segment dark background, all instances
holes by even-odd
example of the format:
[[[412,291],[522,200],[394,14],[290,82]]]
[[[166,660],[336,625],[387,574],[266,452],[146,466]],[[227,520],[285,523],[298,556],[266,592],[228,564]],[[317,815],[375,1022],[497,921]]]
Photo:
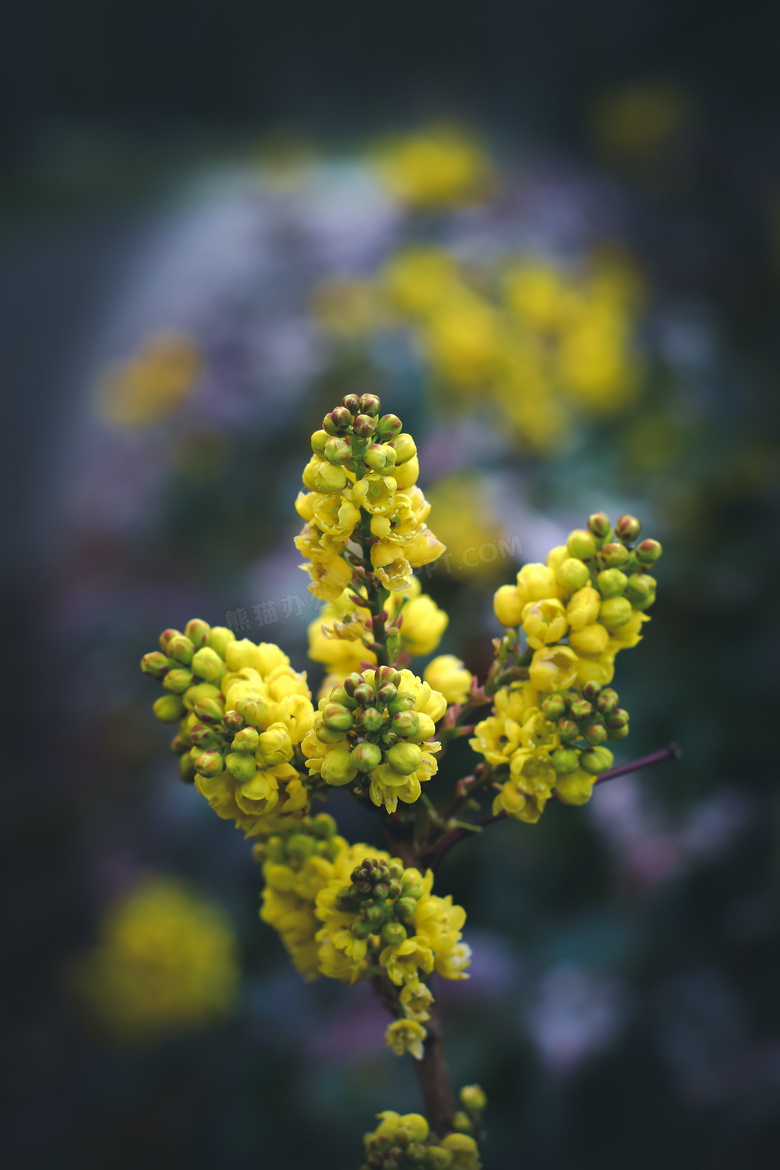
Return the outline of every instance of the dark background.
[[[430,115],[465,116],[514,148],[555,152],[573,166],[612,165],[594,157],[586,110],[602,91],[638,80],[671,80],[691,95],[697,128],[670,173],[615,172],[634,202],[636,242],[661,292],[706,299],[740,376],[724,380],[714,426],[762,437],[776,463],[777,369],[777,258],[772,259],[772,208],[780,193],[777,5],[751,3],[719,9],[692,3],[397,4],[381,9],[360,4],[60,3],[9,6],[2,19],[3,152],[0,188],[0,329],[2,333],[6,550],[2,608],[7,679],[3,825],[6,1088],[10,1166],[208,1167],[358,1165],[360,1136],[376,1107],[415,1108],[415,1097],[399,1072],[347,1059],[324,1025],[357,1009],[330,987],[301,990],[255,920],[257,875],[224,825],[203,822],[191,833],[154,800],[155,785],[167,782],[150,722],[133,722],[115,752],[116,727],[100,727],[88,696],[125,686],[110,655],[111,619],[89,645],[63,634],[61,598],[83,565],[63,536],[59,489],[72,473],[96,326],[175,186],[282,126],[339,149]],[[647,889],[609,853],[593,824],[552,816],[534,839],[500,827],[492,854],[477,847],[442,873],[474,924],[473,944],[488,954],[475,999],[451,999],[455,1080],[481,1080],[494,1104],[485,1165],[540,1167],[768,1167],[776,1164],[780,1063],[776,753],[773,738],[777,645],[777,490],[773,474],[758,493],[717,470],[700,488],[706,505],[672,560],[669,600],[661,603],[644,666],[625,667],[641,753],[675,737],[685,748],[685,760],[653,781],[668,823],[717,790],[736,798],[723,815],[747,824],[671,882]],[[91,941],[113,870],[137,864],[184,873],[228,904],[242,942],[248,983],[241,1014],[228,1026],[129,1057],[107,1051],[76,1019],[58,976],[66,956]],[[613,1043],[572,1067],[544,1060],[525,1031],[507,1025],[540,994],[536,975],[571,959],[620,984],[623,1026]],[[116,615],[116,644],[141,653],[157,628],[128,630]],[[182,557],[196,598],[202,565],[185,543]],[[302,461],[308,423],[291,437],[284,458]],[[67,700],[74,676],[81,679],[79,723]],[[395,1096],[376,1101],[392,1074]]]

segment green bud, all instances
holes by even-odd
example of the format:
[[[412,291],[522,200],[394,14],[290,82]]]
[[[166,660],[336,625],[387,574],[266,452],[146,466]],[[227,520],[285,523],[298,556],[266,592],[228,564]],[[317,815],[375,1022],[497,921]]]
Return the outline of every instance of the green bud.
[[[342,749],[333,749],[324,757],[321,769],[322,778],[334,786],[341,786],[353,780],[357,773],[357,767],[349,751]]]
[[[401,421],[396,415],[390,414],[386,414],[379,419],[377,430],[377,436],[383,441],[387,441],[396,437],[402,431],[402,425]]]
[[[620,541],[626,544],[633,543],[638,537],[641,530],[641,524],[636,518],[627,514],[619,517],[615,526],[615,532]]]
[[[628,579],[625,594],[630,603],[640,603],[646,600],[655,593],[657,585],[656,579],[645,573],[632,574]]]
[[[361,439],[368,439],[375,433],[377,424],[375,419],[368,415],[364,414],[358,414],[353,425],[353,431],[356,436]]]
[[[188,690],[193,683],[193,676],[191,672],[182,668],[169,671],[163,680],[163,687],[172,693],[181,695]]]
[[[408,776],[415,772],[419,766],[422,756],[422,751],[416,744],[406,743],[398,743],[389,749],[386,756],[388,764],[396,771]]]
[[[407,462],[417,454],[417,447],[411,435],[406,433],[401,433],[396,438],[391,441],[390,446],[395,450],[397,458],[397,464],[402,464]]]
[[[591,579],[589,571],[583,560],[571,557],[562,562],[557,571],[556,576],[558,582],[568,593],[573,593],[589,584]]]
[[[375,744],[365,742],[357,745],[352,752],[352,759],[358,771],[365,773],[373,771],[382,762],[382,753],[380,748]]]
[[[391,683],[387,683],[379,687],[377,696],[383,706],[393,701],[397,695],[397,687]]]
[[[178,771],[179,779],[186,783],[193,783],[195,778],[195,768],[194,763],[188,754],[180,756],[178,764]]]
[[[627,724],[621,727],[612,729],[608,729],[607,734],[609,742],[616,742],[626,738],[629,734],[629,727]]]
[[[353,693],[353,697],[358,704],[365,708],[373,705],[376,697],[373,688],[362,680],[359,685],[354,688]]]
[[[376,732],[382,728],[384,722],[384,718],[381,712],[372,706],[363,710],[359,710],[355,718],[355,723],[356,727],[365,732],[370,733]]]
[[[588,718],[592,715],[592,707],[591,703],[584,699],[578,699],[571,702],[570,713],[572,718],[578,722]]]
[[[395,911],[398,917],[405,919],[412,917],[416,913],[417,907],[417,900],[411,897],[401,897],[395,903]]]
[[[332,689],[329,695],[330,702],[336,703],[350,710],[354,710],[357,706],[356,702],[343,686],[339,686]]]
[[[185,630],[185,634],[190,640],[196,649],[203,647],[208,646],[211,629],[210,625],[201,619],[191,619],[186,625]]]
[[[385,444],[374,443],[369,447],[364,456],[364,462],[370,469],[381,474],[389,474],[396,463],[396,453],[389,445]]]
[[[632,607],[630,601],[625,597],[612,597],[602,602],[599,612],[599,620],[609,631],[618,628],[626,623],[632,617]]]
[[[411,710],[406,710],[392,716],[391,723],[391,729],[398,735],[404,737],[410,737],[414,736],[418,733],[420,726],[420,719],[416,712]]]
[[[605,543],[601,550],[601,559],[607,568],[621,568],[627,564],[630,554],[624,545],[618,542]]]
[[[154,651],[144,655],[141,660],[141,668],[144,673],[159,680],[163,679],[169,670],[176,665],[175,661],[168,657],[160,651]]]
[[[352,414],[347,408],[342,405],[335,408],[331,413],[331,418],[336,427],[342,432],[352,425]]]
[[[329,463],[338,467],[349,463],[353,456],[352,443],[347,439],[337,437],[333,437],[328,440],[323,453],[324,457]]]
[[[354,697],[354,692],[357,687],[363,684],[363,676],[358,672],[352,672],[344,681],[343,686],[347,693],[349,695]]]
[[[613,688],[607,688],[602,690],[598,698],[596,706],[600,714],[605,715],[609,714],[615,710],[619,701],[618,693]]]
[[[167,654],[183,665],[188,667],[192,663],[194,652],[194,647],[192,642],[185,635],[177,634],[169,639]]]
[[[172,752],[177,755],[180,755],[188,751],[191,746],[191,741],[187,740],[179,734],[177,734],[172,739],[169,746]]]
[[[255,776],[257,769],[257,765],[253,755],[243,752],[232,751],[228,753],[225,759],[225,763],[227,770],[232,777],[240,782],[245,782],[250,780]]]
[[[552,753],[551,762],[556,772],[563,775],[574,772],[578,766],[579,760],[578,752],[572,749],[568,749],[558,748]]]
[[[225,712],[224,722],[227,729],[234,732],[241,730],[244,726],[244,720],[238,711],[232,710]]]
[[[401,677],[400,673],[390,666],[380,666],[375,673],[375,685],[380,688],[388,684],[393,685],[397,687],[401,681]]]
[[[335,731],[346,732],[352,727],[353,721],[352,713],[346,708],[337,703],[332,702],[327,704],[323,710],[323,720],[326,727],[330,730]]]
[[[345,732],[331,729],[329,729],[323,724],[315,729],[315,734],[317,739],[322,743],[333,745],[340,743],[345,738]]]
[[[487,1099],[484,1090],[477,1084],[464,1086],[460,1092],[460,1101],[466,1111],[470,1113],[474,1113],[478,1114],[483,1112],[487,1106]]]
[[[196,773],[208,777],[214,777],[222,773],[224,769],[224,761],[221,753],[212,750],[201,753],[194,761]]]
[[[449,1170],[452,1166],[452,1155],[451,1151],[438,1145],[428,1147],[427,1152],[428,1162],[431,1170]]]
[[[198,700],[194,708],[194,713],[200,722],[208,724],[214,724],[221,721],[224,711],[223,705],[215,699],[208,698],[204,698]]]
[[[349,393],[342,398],[342,406],[348,410],[352,414],[356,414],[360,408],[360,399],[358,395],[353,393]]]
[[[211,628],[211,632],[209,638],[209,646],[224,660],[227,646],[235,640],[235,634],[229,628],[217,626]]]
[[[394,699],[388,703],[388,710],[391,716],[397,715],[402,712],[414,710],[415,704],[415,697],[408,692],[403,691],[399,691]]]
[[[580,755],[580,766],[591,775],[598,776],[609,770],[612,766],[614,758],[612,753],[606,748],[602,746],[586,748]]]
[[[585,728],[584,737],[587,743],[595,748],[607,741],[607,730],[603,723],[599,721],[594,721]]]
[[[598,575],[597,580],[597,584],[599,591],[604,598],[608,598],[620,596],[625,590],[628,578],[618,568],[611,568],[601,571]]]
[[[236,708],[238,713],[243,719],[246,724],[254,727],[258,727],[269,709],[263,698],[246,696],[239,699],[236,704]]]
[[[355,937],[361,939],[367,938],[373,931],[372,924],[364,919],[356,919],[350,926],[350,933]]]
[[[378,929],[384,921],[385,917],[385,911],[382,905],[376,904],[366,909],[364,913],[365,919],[370,923],[373,928]]]
[[[343,466],[337,466],[327,463],[318,467],[314,474],[313,480],[316,491],[322,494],[330,494],[334,492],[343,490],[347,483],[347,474]]]
[[[395,858],[390,861],[388,868],[388,875],[391,880],[400,880],[403,878],[404,868],[403,864],[399,859]]]
[[[286,843],[286,853],[288,857],[299,862],[303,862],[314,853],[316,846],[316,842],[312,837],[302,833],[296,833],[290,835]]]
[[[560,738],[562,742],[574,742],[580,735],[580,730],[577,724],[571,720],[567,719],[558,721],[558,729]]]
[[[601,687],[593,681],[587,681],[582,688],[582,698],[593,704],[598,700],[601,692]]]
[[[407,939],[407,931],[399,922],[388,922],[383,926],[381,934],[383,942],[387,945],[399,945]]]
[[[312,451],[316,454],[323,455],[324,450],[330,436],[327,431],[321,429],[314,432],[311,437],[311,443]]]
[[[579,559],[581,561],[586,562],[592,559],[596,553],[596,539],[590,531],[581,529],[572,531],[568,537],[566,546],[571,558]]]
[[[184,713],[184,705],[181,698],[173,693],[159,697],[153,704],[153,711],[158,720],[165,723],[175,723],[179,721]]]
[[[654,592],[643,601],[635,602],[633,604],[633,609],[642,612],[644,612],[654,604],[656,600],[656,593]]]
[[[183,698],[185,708],[192,713],[197,702],[201,699],[207,698],[221,701],[221,694],[219,688],[209,683],[201,683],[192,686],[184,693]]]
[[[604,540],[612,531],[609,519],[604,512],[600,512],[591,515],[588,520],[588,529],[598,540]]]
[[[620,708],[615,708],[607,715],[604,721],[608,729],[613,729],[621,728],[627,725],[629,721],[629,714],[627,710]]]
[[[541,709],[546,719],[550,721],[555,722],[564,715],[566,709],[566,705],[563,697],[559,694],[553,694],[542,700]]]
[[[330,814],[320,813],[313,818],[311,824],[312,831],[316,837],[322,840],[329,840],[337,833],[337,824],[334,818]]]
[[[453,1128],[458,1132],[469,1134],[473,1133],[473,1124],[467,1114],[463,1111],[457,1111],[453,1118]]]
[[[238,752],[247,752],[253,754],[257,751],[259,743],[259,732],[253,727],[246,727],[238,732],[233,738],[231,746],[233,751]]]
[[[171,639],[176,636],[182,636],[181,631],[173,628],[167,628],[160,634],[158,642],[160,649],[163,653],[168,654],[168,645]]]
[[[212,727],[198,723],[191,730],[190,734],[192,745],[205,749],[209,748],[218,743],[219,739],[217,731]]]
[[[227,671],[226,664],[211,647],[204,647],[196,652],[192,659],[192,669],[194,673],[208,681],[214,683],[221,679]]]
[[[405,1151],[407,1161],[413,1165],[421,1165],[427,1162],[428,1155],[426,1146],[419,1142],[410,1142]]]
[[[359,408],[360,412],[373,418],[378,417],[380,406],[380,400],[376,395],[370,394],[363,394],[360,399],[359,404]]]

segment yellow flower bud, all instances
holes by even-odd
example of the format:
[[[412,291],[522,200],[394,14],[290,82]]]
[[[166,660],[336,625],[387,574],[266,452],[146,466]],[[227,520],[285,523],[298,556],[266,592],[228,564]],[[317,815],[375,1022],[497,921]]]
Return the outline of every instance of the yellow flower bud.
[[[525,603],[560,597],[560,589],[558,585],[555,572],[550,568],[539,563],[530,563],[523,566],[517,575],[518,592],[523,598]]]
[[[596,621],[602,602],[601,597],[597,590],[588,585],[574,593],[567,606],[567,614],[572,630],[580,630]]]
[[[580,805],[585,803],[590,799],[595,778],[579,767],[574,771],[564,775],[559,774],[556,780],[555,789],[558,798],[566,804],[573,805]]]
[[[224,661],[226,646],[235,641],[235,634],[228,627],[212,627],[209,637],[209,645]]]
[[[584,562],[578,559],[569,557],[562,562],[557,571],[557,579],[561,586],[569,593],[574,593],[590,583],[590,573]]]
[[[156,717],[159,721],[166,723],[176,723],[182,718],[185,709],[183,701],[178,695],[172,694],[168,694],[158,698],[153,705],[153,710]]]
[[[323,494],[327,494],[343,490],[347,483],[347,474],[344,467],[324,462],[318,466],[313,475],[313,489]]]
[[[470,693],[472,684],[472,675],[460,659],[453,655],[441,655],[431,660],[424,673],[424,680],[435,690],[443,694],[448,704],[463,703]]]
[[[194,654],[191,665],[192,672],[210,682],[217,682],[226,672],[225,663],[215,651],[209,647],[203,647]]]
[[[607,629],[612,630],[624,625],[631,619],[633,612],[630,601],[624,597],[613,597],[604,601],[601,605],[599,613],[599,619]]]
[[[393,476],[399,490],[411,487],[416,483],[419,476],[419,462],[416,455],[399,465],[396,465],[393,471]]]
[[[508,628],[517,626],[521,623],[524,605],[515,586],[506,584],[500,587],[494,595],[494,611],[500,623]]]
[[[609,631],[599,623],[593,623],[579,630],[570,632],[568,642],[579,654],[589,656],[600,656],[609,644]]]
[[[546,558],[546,566],[556,573],[565,560],[569,557],[568,549],[564,544],[551,549]]]
[[[398,742],[387,751],[387,762],[394,770],[404,775],[410,775],[416,771],[420,764],[422,756],[422,752],[419,746],[410,742]]]
[[[323,779],[333,786],[341,786],[351,782],[357,774],[358,768],[349,751],[342,749],[333,749],[327,753],[322,762],[321,774]]]

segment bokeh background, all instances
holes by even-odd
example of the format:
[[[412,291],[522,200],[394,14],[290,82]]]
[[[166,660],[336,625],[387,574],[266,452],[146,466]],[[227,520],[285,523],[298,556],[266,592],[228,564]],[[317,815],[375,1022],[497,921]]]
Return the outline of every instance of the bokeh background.
[[[437,882],[467,907],[472,979],[441,993],[454,1081],[480,1081],[490,1097],[488,1168],[774,1167],[780,1134],[780,950],[776,722],[780,145],[777,6],[750,2],[721,11],[686,0],[643,5],[542,3],[274,5],[64,1],[9,10],[2,76],[6,92],[0,211],[6,541],[2,608],[7,675],[2,863],[4,868],[4,1105],[8,1165],[137,1168],[351,1167],[360,1164],[360,1136],[378,1109],[417,1107],[410,1069],[382,1048],[383,1020],[367,989],[301,983],[258,913],[258,874],[242,838],[178,780],[137,662],[163,628],[199,616],[281,644],[302,667],[314,606],[296,564],[294,499],[311,429],[344,392],[375,389],[418,438],[433,526],[452,555],[423,585],[452,616],[441,647],[483,670],[490,656],[492,591],[598,509],[636,512],[664,546],[658,602],[644,643],[619,661],[616,682],[633,723],[618,763],[678,741],[683,760],[605,786],[585,809],[550,808],[538,826],[499,824],[446,859]],[[374,832],[346,802],[334,802],[347,836]]]

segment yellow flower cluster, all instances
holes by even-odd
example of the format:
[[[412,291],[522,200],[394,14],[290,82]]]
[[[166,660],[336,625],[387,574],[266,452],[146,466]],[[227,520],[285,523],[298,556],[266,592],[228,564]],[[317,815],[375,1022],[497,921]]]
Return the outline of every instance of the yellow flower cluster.
[[[142,670],[161,680],[166,693],[154,703],[154,712],[162,722],[179,724],[171,748],[180,756],[179,775],[194,784],[220,818],[231,819],[251,837],[260,831],[265,817],[274,812],[305,811],[309,805],[309,790],[295,763],[302,764],[299,745],[314,724],[314,712],[305,674],[293,671],[288,657],[274,644],[237,640],[231,630],[194,619],[188,622],[184,633],[168,628],[160,637],[160,650],[143,656]]]
[[[449,208],[481,200],[489,193],[494,181],[493,170],[488,156],[479,140],[462,128],[442,124],[431,126],[421,132],[387,142],[378,150],[376,161],[378,175],[389,191],[401,202],[411,209],[424,211]]]
[[[183,883],[172,879],[149,879],[110,907],[101,924],[99,945],[75,963],[72,972],[75,990],[107,1033],[122,1043],[137,1044],[150,1043],[165,1035],[206,1026],[232,1012],[238,991],[239,973],[235,940],[226,916],[217,905],[205,900]]]
[[[335,602],[354,577],[353,568],[347,558],[360,547],[348,545],[357,528],[360,543],[370,548],[371,571],[385,590],[401,590],[411,584],[413,571],[437,559],[445,549],[425,524],[431,507],[416,484],[419,472],[416,446],[411,436],[402,432],[402,422],[390,413],[379,418],[380,403],[376,395],[350,395],[323,419],[323,428],[312,435],[313,456],[302,474],[307,493],[300,493],[295,505],[306,524],[294,543],[309,563],[303,565],[311,578],[310,591],[323,600]]]
[[[253,852],[262,865],[265,882],[261,918],[277,930],[297,969],[309,979],[322,975],[351,984],[381,972],[398,991],[395,1006],[399,1019],[390,1026],[393,1048],[420,1056],[426,1033],[420,1022],[428,1018],[432,995],[425,981],[434,970],[446,979],[465,979],[471,951],[460,938],[466,912],[447,899],[432,895],[433,875],[408,868],[385,852],[360,843],[349,846],[337,833],[334,818],[322,813],[315,817],[269,817]]]
[[[374,332],[402,323],[410,332],[433,377],[433,386],[445,392],[447,409],[484,409],[487,400],[504,430],[511,432],[519,443],[543,457],[553,455],[561,448],[579,412],[603,418],[624,411],[635,399],[642,369],[635,342],[641,298],[641,282],[630,260],[616,250],[594,253],[580,269],[567,269],[549,260],[506,258],[482,267],[460,263],[453,254],[437,246],[414,244],[403,249],[386,263],[372,294],[373,316],[362,318],[362,331]],[[336,335],[325,319],[320,326]],[[363,296],[370,286],[362,280]]]
[[[325,693],[342,682],[349,674],[360,669],[363,663],[376,663],[376,655],[367,643],[373,641],[370,610],[365,606],[357,606],[352,590],[344,590],[336,600],[327,604],[308,628],[309,656],[313,661],[327,665],[328,671],[321,693]],[[406,589],[392,592],[384,603],[388,624],[398,630],[398,653],[412,657],[429,655],[436,649],[448,623],[448,615],[427,595],[422,593],[419,579],[414,577]]]
[[[363,1136],[367,1158],[360,1170],[399,1170],[406,1167],[422,1170],[480,1170],[481,1164],[476,1140],[468,1133],[454,1132],[440,1138],[432,1134],[427,1120],[420,1114],[401,1115],[389,1110],[378,1114],[381,1123],[374,1131]],[[462,1115],[468,1121],[465,1111]]]
[[[566,544],[550,551],[546,565],[528,564],[519,571],[516,585],[503,585],[494,596],[494,608],[499,621],[512,631],[500,645],[494,676],[499,685],[495,692],[493,714],[477,725],[471,744],[491,765],[499,791],[493,809],[535,823],[553,792],[566,803],[579,804],[589,799],[595,778],[610,768],[614,758],[604,744],[628,736],[628,713],[619,707],[619,695],[607,685],[613,680],[616,653],[639,643],[643,623],[651,619],[643,612],[655,601],[656,581],[647,571],[661,556],[661,545],[652,539],[636,544],[641,529],[638,521],[629,515],[618,518],[614,531],[603,512],[590,517],[587,529],[572,531]],[[520,654],[519,631],[524,634],[525,650]]]
[[[394,813],[398,802],[413,803],[420,797],[421,785],[437,771],[435,756],[441,746],[433,737],[436,723],[446,711],[447,700],[408,670],[397,671],[391,667],[379,667],[350,675],[320,700],[313,726],[301,744],[310,773],[337,787],[355,782],[367,789],[374,804]]]
[[[98,388],[97,396],[99,412],[110,422],[121,427],[139,427],[152,425],[169,417],[192,390],[201,369],[201,356],[194,342],[186,336],[170,333],[151,338],[136,356],[106,372]]]

